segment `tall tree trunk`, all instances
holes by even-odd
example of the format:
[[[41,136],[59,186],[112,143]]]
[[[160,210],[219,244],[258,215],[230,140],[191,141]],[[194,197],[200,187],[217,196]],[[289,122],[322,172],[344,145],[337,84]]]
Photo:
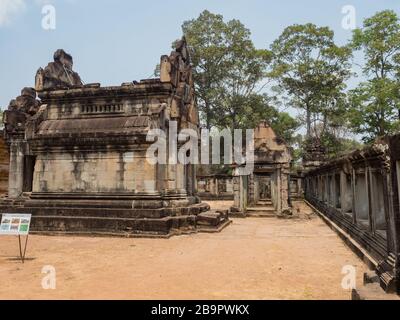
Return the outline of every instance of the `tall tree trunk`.
[[[306,132],[307,136],[305,137],[310,138],[311,136],[311,113],[310,108],[307,104],[306,107],[306,118],[307,134]]]
[[[205,101],[205,105],[206,121],[206,127],[209,131],[211,128],[211,118],[210,109],[208,101]]]

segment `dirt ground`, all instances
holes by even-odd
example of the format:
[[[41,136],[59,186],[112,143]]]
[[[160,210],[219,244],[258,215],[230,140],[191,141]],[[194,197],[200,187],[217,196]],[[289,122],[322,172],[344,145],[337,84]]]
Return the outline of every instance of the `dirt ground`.
[[[360,286],[363,273],[368,269],[343,243],[318,217],[308,215],[312,212],[308,207],[296,205],[304,215],[303,219],[283,220],[272,218],[233,219],[233,223],[220,233],[214,234],[201,233],[164,239],[144,239],[30,236],[27,252],[28,260],[23,264],[15,258],[18,254],[18,242],[16,237],[0,237],[0,299],[350,299],[350,292],[341,288],[343,265],[353,265],[357,271],[357,281]],[[56,273],[56,289],[42,289],[42,280],[46,275],[42,273],[42,268],[47,265],[54,266]],[[230,207],[230,202],[209,202],[215,208]]]

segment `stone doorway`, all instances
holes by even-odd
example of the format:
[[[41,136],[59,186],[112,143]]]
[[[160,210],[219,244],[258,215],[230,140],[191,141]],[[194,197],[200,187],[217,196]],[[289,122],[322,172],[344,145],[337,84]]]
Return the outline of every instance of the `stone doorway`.
[[[234,204],[232,211],[244,215],[252,215],[255,213],[262,216],[282,215],[284,213],[290,213],[289,184],[290,176],[290,167],[291,157],[289,149],[283,141],[277,137],[273,130],[266,122],[262,122],[255,130],[254,143],[254,167],[252,172],[247,175],[241,175],[239,168],[235,168],[234,191]]]

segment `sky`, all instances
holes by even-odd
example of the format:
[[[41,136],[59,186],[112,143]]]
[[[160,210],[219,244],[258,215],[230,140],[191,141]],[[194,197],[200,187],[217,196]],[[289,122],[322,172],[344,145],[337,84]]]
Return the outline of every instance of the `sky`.
[[[6,108],[10,100],[18,96],[23,87],[34,86],[34,80],[37,69],[52,61],[54,51],[61,48],[72,55],[74,59],[74,70],[78,72],[85,83],[99,82],[103,85],[118,85],[122,83],[151,77],[161,55],[171,53],[171,42],[182,36],[181,27],[183,21],[195,18],[205,9],[223,15],[226,20],[239,19],[251,32],[255,46],[259,48],[267,48],[281,33],[286,26],[311,22],[320,26],[328,26],[335,31],[335,39],[338,44],[344,44],[351,38],[351,30],[347,30],[342,27],[343,14],[342,7],[351,4],[356,10],[356,25],[361,27],[363,18],[371,16],[378,11],[386,9],[395,10],[400,16],[400,0],[281,0],[277,1],[263,0],[156,0],[149,1],[125,0],[0,0],[0,108]],[[55,30],[47,30],[43,28],[42,21],[45,16],[42,12],[44,6],[50,4],[55,8]]]

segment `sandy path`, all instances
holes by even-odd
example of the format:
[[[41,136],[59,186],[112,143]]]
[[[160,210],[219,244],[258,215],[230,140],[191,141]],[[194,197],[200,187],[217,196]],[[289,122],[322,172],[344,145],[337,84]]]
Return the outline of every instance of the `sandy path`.
[[[342,275],[341,270],[344,265],[355,265],[359,284],[366,267],[318,217],[309,220],[288,220],[252,218],[234,220],[233,224],[218,234],[198,234],[162,239],[143,239],[31,236],[27,253],[30,259],[23,265],[14,257],[18,254],[18,243],[16,237],[0,237],[0,299],[179,299],[350,299],[350,292],[341,288]],[[41,271],[44,265],[53,265],[56,270],[56,290],[44,290],[40,283],[44,275]],[[217,202],[211,205],[222,208],[230,202]]]

